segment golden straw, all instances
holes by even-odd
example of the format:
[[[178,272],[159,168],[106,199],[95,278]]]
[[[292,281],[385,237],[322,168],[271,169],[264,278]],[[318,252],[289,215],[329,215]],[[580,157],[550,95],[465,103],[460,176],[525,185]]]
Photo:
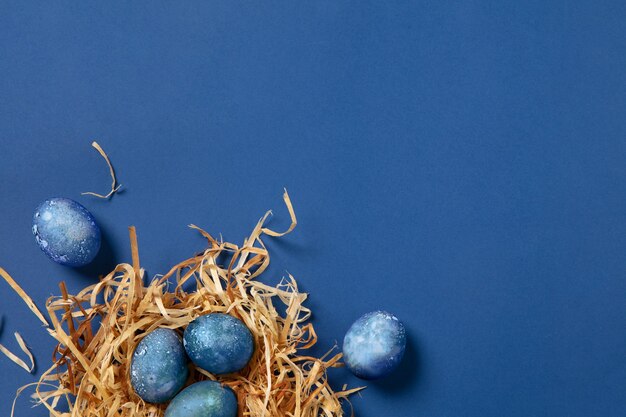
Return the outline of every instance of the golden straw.
[[[208,233],[196,226],[190,226],[206,237],[209,245],[205,251],[176,265],[165,275],[144,286],[135,230],[130,227],[132,264],[121,264],[97,283],[71,296],[62,286],[62,296],[48,299],[46,307],[51,322],[50,335],[58,341],[52,366],[43,373],[32,396],[37,402],[45,406],[52,417],[162,417],[166,406],[144,403],[134,392],[129,381],[131,358],[138,343],[147,333],[159,327],[174,329],[180,332],[197,316],[212,312],[228,313],[242,320],[253,333],[256,349],[250,362],[241,372],[227,375],[213,375],[190,364],[190,382],[208,379],[217,380],[233,388],[238,398],[239,416],[270,417],[343,417],[342,401],[362,388],[334,391],[329,384],[326,373],[329,368],[342,366],[340,353],[319,358],[305,354],[318,340],[310,320],[311,311],[303,305],[308,295],[299,291],[296,280],[290,275],[275,287],[264,284],[254,279],[269,266],[269,254],[263,242],[264,235],[280,236],[293,230],[297,221],[287,192],[283,196],[291,218],[291,227],[282,234],[263,227],[269,213],[264,216],[241,246],[216,240]],[[57,406],[63,397],[69,404],[69,412],[58,411]]]

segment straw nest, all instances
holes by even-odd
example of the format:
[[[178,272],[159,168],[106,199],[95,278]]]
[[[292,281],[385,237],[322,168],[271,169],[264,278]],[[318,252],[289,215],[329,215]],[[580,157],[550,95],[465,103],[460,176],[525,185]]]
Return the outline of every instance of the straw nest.
[[[129,378],[131,358],[138,343],[147,333],[159,327],[175,329],[180,332],[197,316],[211,312],[228,313],[242,320],[254,335],[256,350],[248,366],[238,373],[217,377],[190,364],[190,382],[207,379],[217,380],[233,388],[237,392],[240,416],[294,417],[343,416],[341,401],[359,389],[333,391],[327,380],[326,369],[340,366],[341,353],[320,358],[303,355],[304,350],[314,345],[317,339],[313,326],[308,321],[312,312],[303,305],[308,295],[299,292],[295,279],[291,276],[273,288],[254,279],[266,269],[271,259],[262,240],[262,236],[281,236],[293,230],[297,220],[286,192],[284,198],[293,223],[286,232],[278,233],[264,227],[269,211],[259,222],[241,247],[234,244],[216,240],[208,233],[193,225],[208,241],[209,245],[205,251],[174,266],[166,275],[155,278],[149,285],[145,286],[139,259],[135,230],[130,228],[132,264],[121,264],[98,282],[72,296],[61,283],[62,296],[48,299],[46,307],[50,322],[48,332],[57,342],[52,365],[35,384],[33,398],[48,409],[51,417],[160,417],[166,406],[144,403],[133,391]],[[49,323],[23,291],[18,292],[44,324]],[[63,403],[69,404],[69,412],[61,411]]]

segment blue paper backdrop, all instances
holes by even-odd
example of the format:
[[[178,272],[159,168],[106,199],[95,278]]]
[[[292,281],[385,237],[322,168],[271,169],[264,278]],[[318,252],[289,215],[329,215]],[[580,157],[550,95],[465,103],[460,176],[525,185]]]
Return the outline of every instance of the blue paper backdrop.
[[[280,197],[284,186],[289,189],[301,224],[291,236],[268,242],[274,258],[265,279],[273,283],[289,270],[310,294],[322,352],[340,340],[352,321],[369,310],[389,309],[407,325],[411,343],[403,369],[386,380],[374,383],[353,402],[358,416],[593,417],[624,416],[626,409],[626,3],[619,1],[496,1],[345,2],[341,1],[291,2],[3,2],[0,6],[0,262],[41,305],[63,279],[73,291],[91,283],[114,262],[130,260],[126,226],[137,225],[142,263],[153,276],[204,247],[203,239],[185,226],[195,223],[240,243],[266,209],[275,209],[272,227],[285,227],[289,220]],[[74,271],[51,263],[36,246],[30,231],[32,209],[42,200],[53,196],[74,197],[94,213],[106,235],[105,256],[93,267]],[[18,298],[1,282],[2,343],[15,349],[12,333],[18,329],[32,346],[41,370],[49,364],[52,341]],[[0,356],[0,414],[7,416],[15,389],[36,379]],[[103,160],[89,145],[97,138],[115,164],[125,191],[108,202],[79,195],[84,190],[106,191],[110,181]],[[46,416],[44,408],[30,409],[26,397],[18,402],[19,417]],[[331,374],[334,384],[360,384],[342,369]]]

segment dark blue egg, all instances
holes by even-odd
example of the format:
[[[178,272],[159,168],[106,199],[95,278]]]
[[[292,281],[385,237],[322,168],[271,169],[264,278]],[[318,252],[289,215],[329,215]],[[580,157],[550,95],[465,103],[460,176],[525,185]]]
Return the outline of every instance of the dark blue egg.
[[[190,323],[184,333],[184,345],[189,358],[199,367],[214,374],[224,374],[238,371],[244,367],[250,359],[254,350],[254,344],[251,332],[240,320],[227,314],[211,313],[197,318]]]
[[[32,230],[39,247],[54,261],[60,264],[75,267],[83,266],[91,262],[99,251],[101,243],[101,232],[92,215],[85,207],[75,201],[65,198],[52,198],[41,203],[34,212]]]
[[[132,358],[131,367],[131,384],[137,395],[147,402],[152,403],[163,403],[174,397],[184,385],[188,376],[187,360],[180,337],[175,331],[170,329],[158,328],[145,336],[137,346]]]
[[[237,417],[237,399],[232,389],[214,381],[201,381],[189,386],[179,393],[169,404],[165,412],[165,417]]]
[[[404,326],[396,317],[389,313],[382,311],[374,311],[366,314],[357,320],[347,332],[344,339],[343,350],[345,364],[353,374],[362,379],[377,379],[387,375],[400,364],[405,351],[406,343],[406,334]]]

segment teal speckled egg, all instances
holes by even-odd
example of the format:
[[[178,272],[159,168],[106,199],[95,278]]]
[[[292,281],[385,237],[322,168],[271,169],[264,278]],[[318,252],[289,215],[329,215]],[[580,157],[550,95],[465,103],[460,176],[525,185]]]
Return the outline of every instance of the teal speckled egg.
[[[250,331],[241,320],[227,314],[217,313],[212,313],[198,317],[189,324],[184,333],[184,347],[191,361],[199,367],[214,374],[222,374],[236,372],[246,366],[254,351],[254,344],[253,337]]]
[[[404,354],[406,346],[406,333],[404,325],[393,315],[384,311],[376,311],[364,315],[355,322],[345,335],[343,349],[345,363],[349,370],[358,377],[364,379],[377,379],[386,376],[399,366]]]
[[[238,412],[237,403],[237,399],[232,389],[214,381],[202,381],[194,384],[186,388],[177,395],[169,404],[165,412],[165,417],[236,417]]]
[[[137,395],[147,402],[152,403],[163,403],[168,401],[178,393],[185,383],[188,375],[187,360],[180,337],[173,329],[158,328],[146,335],[137,346],[131,360],[131,384]]]
[[[39,246],[43,252],[55,262],[66,266],[78,267],[86,265],[94,259],[101,247],[101,232],[93,216],[84,206],[73,200],[65,198],[52,198],[41,203],[37,208],[33,217],[32,231]]]

